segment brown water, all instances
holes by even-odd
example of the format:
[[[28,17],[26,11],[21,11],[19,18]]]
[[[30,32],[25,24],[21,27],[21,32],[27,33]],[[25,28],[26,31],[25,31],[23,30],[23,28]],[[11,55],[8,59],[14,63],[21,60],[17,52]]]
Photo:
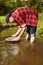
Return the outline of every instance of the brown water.
[[[5,41],[3,41],[5,37],[8,37],[8,34],[9,34],[9,36],[15,32],[11,32],[12,31],[12,29],[9,29],[9,30],[4,30],[0,33],[0,65],[43,65],[43,38],[41,37],[36,38],[36,41],[33,48],[30,47],[29,42],[27,41],[24,38],[21,41],[18,42],[5,42]],[[9,33],[9,30],[10,30],[11,34]],[[6,32],[8,32],[6,33]],[[2,41],[3,41],[3,42]]]

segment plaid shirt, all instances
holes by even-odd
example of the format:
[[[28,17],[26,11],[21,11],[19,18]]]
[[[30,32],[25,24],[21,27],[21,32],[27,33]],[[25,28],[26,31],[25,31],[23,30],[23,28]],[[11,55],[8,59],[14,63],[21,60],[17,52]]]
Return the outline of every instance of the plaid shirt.
[[[13,17],[15,21],[18,25],[18,26],[23,27],[26,25],[35,26],[37,26],[38,16],[37,12],[34,10],[30,8],[23,7],[19,7],[21,8],[17,8],[14,12],[13,11],[11,16]]]

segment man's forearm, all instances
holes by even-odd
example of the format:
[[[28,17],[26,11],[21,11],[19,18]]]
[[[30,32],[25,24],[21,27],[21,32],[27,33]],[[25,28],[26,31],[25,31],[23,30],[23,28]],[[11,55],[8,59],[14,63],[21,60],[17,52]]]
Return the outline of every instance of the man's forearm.
[[[13,35],[15,36],[19,35],[20,31],[21,33],[22,28],[21,28],[19,29],[18,29],[16,33]]]
[[[20,34],[17,36],[20,38],[24,32],[26,28],[25,26],[23,29],[22,27],[22,30]]]

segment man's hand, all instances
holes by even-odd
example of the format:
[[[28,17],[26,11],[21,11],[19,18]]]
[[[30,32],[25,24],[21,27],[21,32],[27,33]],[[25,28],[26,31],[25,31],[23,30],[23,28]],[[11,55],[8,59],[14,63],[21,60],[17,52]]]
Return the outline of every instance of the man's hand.
[[[23,28],[19,31],[19,35],[17,37],[13,36],[10,37],[5,39],[7,41],[19,41],[26,28],[25,26],[24,28]]]
[[[5,39],[7,41],[19,41],[21,39],[18,37],[10,37]]]

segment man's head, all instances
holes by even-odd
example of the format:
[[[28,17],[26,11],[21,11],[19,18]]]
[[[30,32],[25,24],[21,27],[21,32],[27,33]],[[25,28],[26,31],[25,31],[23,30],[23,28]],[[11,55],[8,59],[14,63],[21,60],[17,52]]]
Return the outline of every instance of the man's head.
[[[15,20],[14,19],[11,15],[11,13],[9,13],[5,16],[7,17],[5,18],[7,23],[11,23]]]

